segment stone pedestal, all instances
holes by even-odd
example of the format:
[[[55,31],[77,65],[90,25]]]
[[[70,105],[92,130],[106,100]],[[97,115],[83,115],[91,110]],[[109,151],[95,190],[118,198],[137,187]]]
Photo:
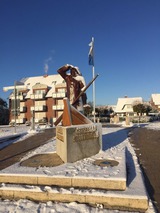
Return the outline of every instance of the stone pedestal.
[[[130,120],[129,116],[126,116],[126,120],[125,121],[126,125],[130,125]]]
[[[92,124],[75,125],[66,127],[64,126],[57,126],[56,129],[56,151],[57,153],[65,163],[70,162],[75,162],[82,159],[92,156],[98,153],[100,150],[102,146],[102,127],[101,123],[97,124],[92,123]]]
[[[114,122],[115,124],[119,123],[119,117],[120,116],[116,115],[114,117]]]

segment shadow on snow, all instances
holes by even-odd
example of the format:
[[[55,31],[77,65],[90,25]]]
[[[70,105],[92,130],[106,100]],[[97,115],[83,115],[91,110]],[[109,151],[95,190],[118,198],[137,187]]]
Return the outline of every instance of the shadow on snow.
[[[118,130],[119,131],[109,133],[102,136],[102,150],[104,151],[112,147],[116,146],[124,141],[128,136],[128,130],[126,129],[122,129]]]
[[[127,129],[121,129],[114,132],[109,133],[102,136],[102,150],[104,151],[118,145],[128,138],[128,134],[130,130],[130,128],[125,128]],[[127,179],[127,185],[129,186],[136,176],[136,171],[134,162],[133,157],[131,153],[126,146],[126,161]]]

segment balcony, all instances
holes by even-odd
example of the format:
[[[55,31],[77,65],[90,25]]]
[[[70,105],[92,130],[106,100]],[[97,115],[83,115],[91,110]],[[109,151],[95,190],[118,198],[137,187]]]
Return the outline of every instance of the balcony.
[[[37,118],[35,118],[35,123],[38,123],[39,119]]]
[[[20,99],[20,101],[22,101],[26,98],[25,97],[24,95],[20,95],[19,94],[18,99]]]
[[[47,108],[46,105],[43,105],[39,106],[33,106],[31,107],[31,111],[34,111],[32,110],[37,111],[46,111]]]
[[[27,111],[27,107],[26,106],[22,106],[21,108],[20,106],[20,112],[23,113]]]
[[[17,100],[23,101],[25,96],[21,95],[17,95],[16,97],[16,101]],[[15,96],[13,95],[11,95],[11,100],[15,100]]]
[[[58,118],[53,118],[53,122],[55,122],[57,119]]]
[[[56,93],[52,93],[52,97],[55,98],[62,98],[66,97],[66,96],[65,92],[54,92]]]
[[[64,105],[56,105],[51,108],[54,110],[63,110],[64,109]]]
[[[19,124],[24,124],[26,122],[26,118],[19,118],[21,119],[16,119],[16,123]],[[12,118],[11,122],[15,122],[14,118],[13,120]]]
[[[46,125],[47,121],[47,118],[45,117],[41,118],[35,118],[35,123],[38,123],[40,125]]]
[[[30,98],[34,100],[40,99],[44,99],[45,98],[45,94],[31,94]]]
[[[22,119],[18,119],[18,123],[22,124],[26,122],[26,118],[20,118]]]
[[[16,97],[16,101],[17,100],[23,101],[24,100],[24,96],[22,95],[17,95]],[[11,100],[15,100],[15,96],[13,95],[11,95]]]

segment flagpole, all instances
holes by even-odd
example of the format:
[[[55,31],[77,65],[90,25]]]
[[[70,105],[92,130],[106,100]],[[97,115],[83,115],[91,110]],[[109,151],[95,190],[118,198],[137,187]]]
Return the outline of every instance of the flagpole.
[[[95,82],[93,82],[93,106],[94,120],[94,124],[96,122],[95,113],[95,101],[96,103],[95,94]],[[94,37],[92,37],[92,46],[93,50],[92,48],[93,54],[92,56],[93,58],[92,68],[93,78],[95,77],[95,73],[94,60]]]
[[[94,59],[94,39],[92,36],[92,40],[90,44],[89,43],[90,48],[89,53],[89,65],[93,65],[92,66],[93,80],[95,78],[95,74]],[[95,115],[95,104],[96,100],[95,95],[95,82],[93,82],[93,109],[94,123],[96,122]]]
[[[94,120],[94,124],[96,122],[95,115],[95,104],[96,100],[95,95],[95,80],[93,83],[93,106]],[[95,76],[95,69],[93,64],[92,70],[93,74],[93,79]]]

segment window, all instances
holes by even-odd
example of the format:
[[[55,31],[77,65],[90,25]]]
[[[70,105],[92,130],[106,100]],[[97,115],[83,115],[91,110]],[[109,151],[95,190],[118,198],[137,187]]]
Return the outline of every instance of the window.
[[[62,93],[66,91],[64,90],[66,89],[62,88],[57,90],[59,91],[57,92],[62,92]]]
[[[46,94],[46,90],[35,90],[34,93],[35,95]]]

